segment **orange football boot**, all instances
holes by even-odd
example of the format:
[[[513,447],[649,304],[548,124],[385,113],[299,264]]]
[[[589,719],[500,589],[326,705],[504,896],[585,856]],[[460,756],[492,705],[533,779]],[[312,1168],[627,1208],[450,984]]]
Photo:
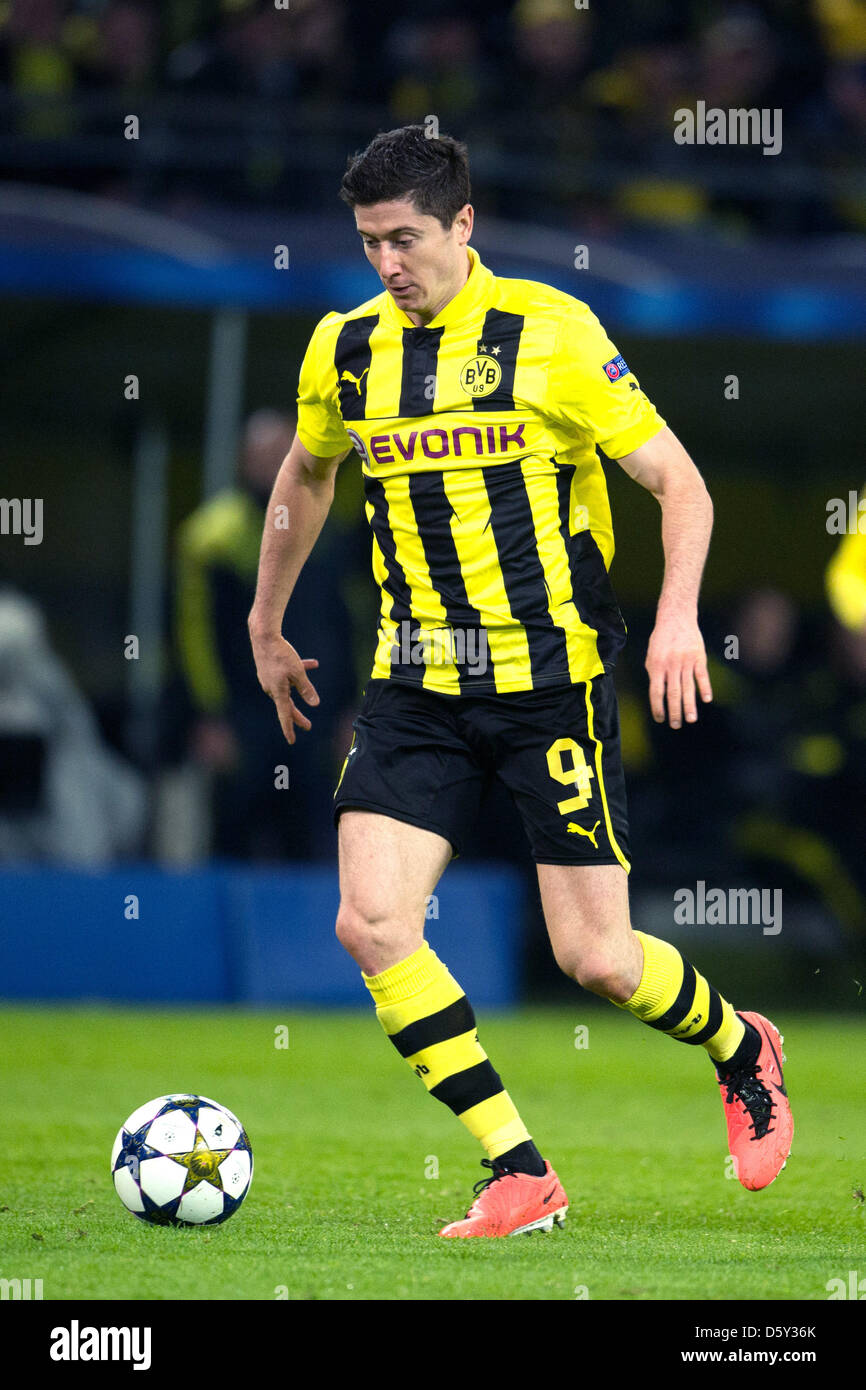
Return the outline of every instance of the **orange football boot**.
[[[551,1231],[554,1225],[563,1226],[568,1208],[568,1200],[555,1172],[547,1161],[545,1175],[538,1177],[511,1170],[496,1160],[482,1159],[482,1165],[492,1170],[492,1175],[475,1184],[474,1191],[477,1195],[465,1218],[446,1225],[439,1233],[442,1237],[501,1237],[540,1230]]]
[[[761,1049],[755,1064],[727,1074],[717,1064],[716,1069],[726,1116],[730,1154],[736,1159],[738,1181],[749,1190],[759,1190],[771,1184],[785,1165],[790,1152],[794,1125],[783,1077],[782,1063],[785,1059],[782,1049],[783,1039],[774,1025],[762,1015],[752,1012],[739,1012],[738,1016],[756,1028],[761,1036]]]

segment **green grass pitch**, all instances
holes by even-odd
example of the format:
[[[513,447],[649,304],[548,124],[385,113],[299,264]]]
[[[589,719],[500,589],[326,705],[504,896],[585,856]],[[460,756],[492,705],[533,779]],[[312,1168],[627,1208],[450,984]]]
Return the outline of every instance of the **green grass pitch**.
[[[866,1203],[854,1193],[866,1185],[866,1109],[863,1102],[865,1023],[849,1018],[777,1016],[788,1055],[786,1074],[796,1125],[792,1157],[775,1185],[751,1194],[726,1174],[725,1121],[711,1066],[702,1050],[687,1048],[578,998],[573,1009],[528,1009],[479,1019],[481,1039],[543,1152],[556,1166],[572,1203],[564,1230],[494,1241],[442,1241],[435,1232],[468,1208],[482,1152],[446,1108],[431,1099],[389,1045],[371,1013],[271,1011],[8,1007],[1,1010],[0,1277],[42,1279],[44,1299],[386,1299],[537,1300],[827,1299],[827,1280],[866,1270]],[[240,1211],[221,1227],[181,1230],[148,1227],[125,1212],[114,1192],[107,1166],[115,1133],[129,1112],[155,1095],[185,1089],[209,1095],[236,1111],[249,1132],[256,1162],[252,1188]]]

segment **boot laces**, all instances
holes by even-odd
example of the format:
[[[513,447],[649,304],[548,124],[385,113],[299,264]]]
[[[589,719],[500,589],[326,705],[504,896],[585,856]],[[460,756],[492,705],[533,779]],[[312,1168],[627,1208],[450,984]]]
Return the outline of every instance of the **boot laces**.
[[[482,1159],[481,1164],[491,1170],[491,1174],[480,1179],[473,1187],[473,1193],[477,1195],[483,1190],[501,1178],[512,1174],[514,1170],[507,1165],[503,1165],[498,1160]]]
[[[492,1170],[490,1175],[482,1178],[473,1185],[474,1200],[470,1209],[466,1214],[466,1218],[470,1217],[475,1206],[478,1196],[491,1185],[501,1178],[511,1175],[514,1171],[507,1165],[502,1164],[498,1159],[481,1159],[481,1165]]]
[[[749,1114],[751,1122],[749,1126],[753,1131],[752,1141],[760,1139],[771,1131],[770,1123],[774,1116],[775,1102],[767,1088],[757,1075],[761,1070],[760,1065],[749,1069],[740,1069],[721,1078],[727,1092],[726,1099],[727,1104],[732,1104],[735,1098],[739,1100]]]

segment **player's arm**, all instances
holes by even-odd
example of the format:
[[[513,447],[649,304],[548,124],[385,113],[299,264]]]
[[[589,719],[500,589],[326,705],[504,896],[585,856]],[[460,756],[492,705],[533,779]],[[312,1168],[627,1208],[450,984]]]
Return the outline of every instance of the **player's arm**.
[[[697,720],[696,684],[704,703],[713,699],[704,644],[699,628],[697,613],[698,595],[713,523],[713,504],[698,469],[673,432],[666,426],[644,444],[617,460],[629,476],[654,495],[662,510],[662,537],[665,561],[664,578],[645,665],[649,676],[649,699],[654,720],[664,722],[666,700],[668,717],[672,729],[680,727],[683,715],[688,723]]]
[[[295,725],[308,730],[312,724],[296,707],[290,694],[294,687],[305,702],[316,706],[320,700],[306,672],[319,666],[317,659],[303,659],[282,636],[282,620],[297,579],[323,527],[333,499],[336,469],[349,450],[327,459],[311,454],[296,436],[277,477],[266,512],[255,597],[248,619],[248,624],[259,683],[275,702],[282,729],[290,745],[296,740]]]

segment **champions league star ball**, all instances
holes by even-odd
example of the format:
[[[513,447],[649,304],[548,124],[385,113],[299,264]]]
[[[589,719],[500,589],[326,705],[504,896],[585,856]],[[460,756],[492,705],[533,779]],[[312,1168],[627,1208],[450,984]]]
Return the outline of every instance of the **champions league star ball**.
[[[124,1206],[141,1220],[158,1225],[184,1226],[218,1224],[228,1219],[242,1203],[251,1183],[253,1167],[252,1149],[241,1123],[229,1110],[208,1098],[187,1094],[161,1096],[136,1109],[119,1131],[112,1150],[111,1168],[115,1189]]]

